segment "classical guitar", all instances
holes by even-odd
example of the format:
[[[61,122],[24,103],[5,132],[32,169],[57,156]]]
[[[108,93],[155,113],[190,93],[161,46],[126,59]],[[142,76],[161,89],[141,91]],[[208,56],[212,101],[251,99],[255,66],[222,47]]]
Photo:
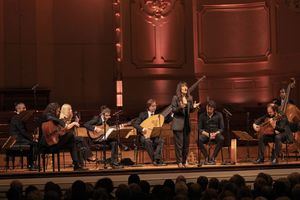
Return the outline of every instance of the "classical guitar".
[[[276,120],[276,121],[282,119],[283,117],[283,115],[277,115],[276,117],[270,118],[266,118],[264,122],[260,124],[259,123],[260,129],[257,133],[259,135],[271,135],[275,134],[274,129],[270,123],[271,119]]]
[[[42,123],[42,129],[45,139],[46,143],[50,146],[57,144],[59,141],[59,136],[64,135],[65,133],[65,128],[58,125],[56,125],[53,121],[49,120],[49,121]]]
[[[88,131],[88,136],[93,140],[99,139],[100,138],[104,136],[102,135],[106,134],[104,133],[111,129],[116,129],[116,126],[110,126],[106,123],[98,126],[94,126],[96,127],[101,130],[97,132],[95,131]],[[120,124],[119,125],[120,129],[122,129],[127,126],[131,125],[132,121],[126,123]]]

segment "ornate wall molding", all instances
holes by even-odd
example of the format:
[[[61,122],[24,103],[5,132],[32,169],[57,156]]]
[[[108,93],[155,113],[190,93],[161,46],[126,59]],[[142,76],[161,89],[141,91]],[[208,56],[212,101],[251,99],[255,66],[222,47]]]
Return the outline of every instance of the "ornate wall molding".
[[[186,27],[185,22],[185,3],[181,0],[132,0],[130,6],[130,26],[131,59],[132,64],[139,68],[180,68],[186,63],[186,36],[185,31]]]
[[[202,60],[206,63],[220,63],[243,62],[253,62],[267,60],[271,52],[271,34],[270,9],[265,2],[261,2],[242,4],[203,5],[201,5],[198,0],[197,9],[197,29],[196,34],[198,41],[198,59]]]

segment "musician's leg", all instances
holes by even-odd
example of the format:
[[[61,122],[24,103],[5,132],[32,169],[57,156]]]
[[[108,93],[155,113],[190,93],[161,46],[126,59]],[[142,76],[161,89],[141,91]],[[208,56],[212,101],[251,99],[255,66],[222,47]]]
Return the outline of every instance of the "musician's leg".
[[[78,154],[75,142],[75,138],[73,134],[74,133],[67,132],[69,133],[66,133],[62,136],[61,136],[58,144],[57,145],[58,148],[61,149],[68,149],[70,152],[73,163],[75,168],[77,168],[79,164],[78,155]]]
[[[151,140],[152,139],[147,139],[142,135],[141,134],[140,141],[143,145],[147,152],[152,162],[154,161],[154,157],[153,144]]]
[[[162,154],[164,142],[164,139],[160,138],[161,137],[156,137],[154,140],[155,146],[156,146],[154,154],[154,160],[157,161],[161,161],[162,159]]]
[[[198,144],[201,151],[206,161],[207,159],[208,161],[208,156],[209,156],[206,149],[204,145],[205,144],[207,143],[209,139],[208,137],[204,135],[200,135],[199,138]]]
[[[189,151],[190,135],[189,133],[185,133],[184,131],[183,136],[183,148],[182,152],[183,150],[182,155],[183,153],[182,163],[185,164],[188,156]]]
[[[174,140],[175,150],[176,160],[177,164],[182,163],[182,156],[183,140],[183,131],[173,131],[174,135]]]
[[[118,142],[116,141],[110,141],[111,151],[111,161],[112,165],[117,165],[118,161]]]
[[[264,135],[260,137],[258,143],[258,159],[262,161],[264,161],[264,157],[265,145],[265,139],[266,135],[265,137]]]
[[[284,133],[280,133],[280,134],[275,135],[274,139],[275,147],[275,152],[274,159],[277,159],[281,151],[282,142],[285,138],[285,137]]]
[[[224,142],[224,138],[222,134],[218,134],[215,139],[216,141],[216,146],[213,153],[212,157],[212,161],[213,159],[214,161],[217,156],[222,147]]]

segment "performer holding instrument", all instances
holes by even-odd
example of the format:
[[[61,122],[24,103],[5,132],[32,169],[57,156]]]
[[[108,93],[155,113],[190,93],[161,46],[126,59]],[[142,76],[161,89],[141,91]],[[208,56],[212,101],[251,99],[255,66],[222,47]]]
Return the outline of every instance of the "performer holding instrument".
[[[50,103],[44,111],[43,115],[40,120],[40,125],[42,132],[42,137],[40,141],[40,151],[44,148],[52,148],[53,150],[60,149],[69,149],[73,163],[73,167],[75,171],[84,170],[79,164],[78,155],[77,149],[75,143],[75,138],[73,133],[68,131],[75,126],[79,126],[78,122],[73,122],[67,125],[63,120],[59,119],[60,111],[60,105],[57,103]]]
[[[176,157],[176,161],[179,168],[186,167],[186,162],[188,154],[189,148],[189,143],[190,139],[189,138],[191,129],[190,120],[190,113],[194,111],[195,108],[199,107],[200,103],[193,102],[193,98],[190,94],[187,83],[181,82],[177,85],[176,94],[173,98],[171,106],[173,114],[174,114],[173,119],[172,128],[174,135],[175,153]]]
[[[111,117],[111,111],[108,107],[104,106],[102,106],[100,115],[96,116],[88,122],[84,123],[84,127],[86,127],[89,131],[89,135],[93,142],[98,143],[106,142],[105,134],[109,129],[109,127],[108,122]],[[110,144],[111,148],[111,163],[110,163],[113,168],[117,168],[121,166],[120,165],[118,161],[118,143],[115,139],[110,141],[106,141]]]
[[[254,130],[259,133],[258,159],[253,163],[257,164],[265,162],[264,161],[264,155],[265,145],[269,142],[274,142],[275,144],[275,149],[273,153],[272,152],[272,156],[271,160],[272,164],[277,164],[278,162],[278,157],[281,150],[281,148],[282,142],[287,141],[291,141],[292,139],[292,133],[290,129],[288,120],[285,114],[284,114],[279,111],[279,107],[275,104],[271,103],[267,105],[267,115],[264,116],[256,120],[253,125]]]
[[[215,158],[216,158],[223,145],[224,141],[224,138],[222,134],[224,130],[224,122],[222,114],[220,112],[216,111],[216,103],[211,100],[207,102],[206,108],[206,112],[200,114],[198,121],[199,121],[199,130],[200,134],[198,144],[203,155],[204,155],[205,159],[206,162],[203,164],[216,164]],[[203,145],[207,143],[212,140],[216,140],[216,147],[211,157],[208,157],[211,155],[208,155],[207,151]]]
[[[96,158],[93,154],[88,144],[87,138],[79,137],[81,136],[76,136],[76,131],[79,126],[80,126],[79,122],[80,118],[78,115],[78,113],[74,115],[72,108],[73,107],[69,104],[63,104],[61,108],[60,115],[60,117],[59,118],[64,121],[67,127],[71,124],[73,123],[74,125],[71,129],[67,129],[68,132],[72,132],[75,136],[75,141],[78,151],[79,154],[78,157],[80,161],[80,164],[83,165],[83,160],[86,160],[90,162],[96,162]]]
[[[136,128],[139,134],[140,141],[145,148],[154,165],[165,165],[162,159],[162,154],[164,142],[164,139],[159,136],[153,137],[145,137],[145,135],[151,135],[151,131],[154,129],[145,128],[147,127],[142,127],[141,124],[144,120],[148,119],[152,116],[157,115],[156,111],[157,105],[155,100],[153,99],[149,99],[146,104],[147,110],[143,112],[140,113],[139,116],[133,123],[134,128]],[[169,116],[168,114],[169,118],[166,118],[166,122],[171,120],[170,114]]]

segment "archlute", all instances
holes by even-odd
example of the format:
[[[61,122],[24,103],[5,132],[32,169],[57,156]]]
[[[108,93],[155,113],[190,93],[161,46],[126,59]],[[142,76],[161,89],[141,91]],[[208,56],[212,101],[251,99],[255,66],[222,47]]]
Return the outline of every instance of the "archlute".
[[[140,125],[141,127],[146,129],[146,131],[142,133],[146,139],[151,137],[152,132],[155,127],[162,127],[163,123],[164,125],[165,117],[168,116],[172,111],[172,107],[170,104],[168,107],[163,110],[160,114],[158,114],[151,116],[143,121]],[[199,80],[197,80],[189,89],[190,94],[199,84],[202,80],[206,78],[206,76],[202,76]]]

